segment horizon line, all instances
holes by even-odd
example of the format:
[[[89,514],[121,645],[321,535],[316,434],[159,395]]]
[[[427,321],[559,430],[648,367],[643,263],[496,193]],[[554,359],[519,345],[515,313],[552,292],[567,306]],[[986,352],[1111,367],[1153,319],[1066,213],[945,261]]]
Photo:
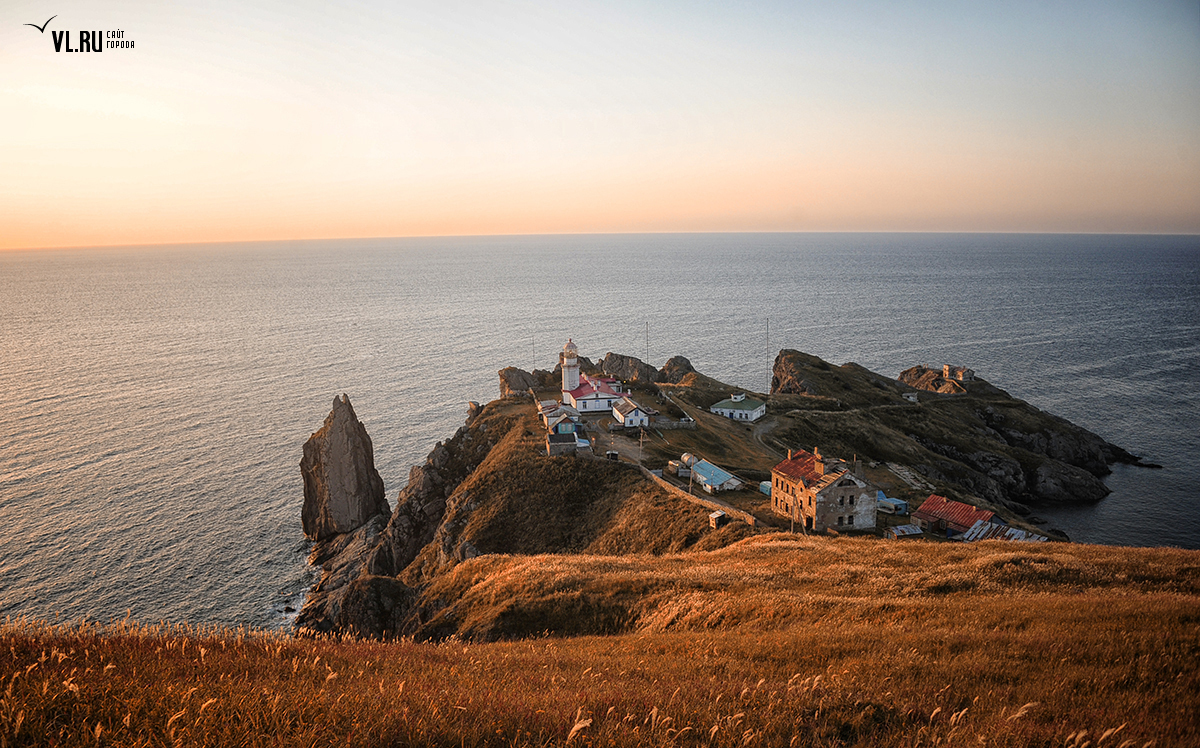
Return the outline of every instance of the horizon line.
[[[306,238],[234,239],[210,241],[181,241],[79,245],[52,245],[0,248],[0,252],[21,252],[83,250],[127,249],[157,247],[193,247],[241,244],[263,244],[424,239],[536,237],[709,235],[779,235],[783,234],[806,235],[829,234],[900,234],[1049,236],[1125,236],[1200,237],[1200,232],[1156,231],[1094,231],[950,230],[946,229],[914,230],[840,230],[823,230],[663,231],[608,231],[435,234],[379,235],[365,236],[331,236]]]

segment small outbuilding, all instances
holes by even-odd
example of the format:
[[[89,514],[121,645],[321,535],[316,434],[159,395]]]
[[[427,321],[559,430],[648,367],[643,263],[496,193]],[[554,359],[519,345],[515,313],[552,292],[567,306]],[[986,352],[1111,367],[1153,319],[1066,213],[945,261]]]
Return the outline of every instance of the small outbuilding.
[[[738,421],[752,422],[766,414],[766,402],[747,397],[745,393],[735,393],[730,397],[715,404],[710,407],[710,412]]]
[[[574,454],[578,447],[578,442],[575,433],[548,433],[546,441],[547,455],[552,456],[566,454]]]
[[[887,528],[884,533],[885,539],[897,539],[918,538],[923,536],[922,529],[913,524],[907,524]]]
[[[1023,542],[1048,542],[1049,538],[1045,536],[1022,529],[1001,524],[979,520],[969,529],[961,535],[961,541],[970,542],[982,540],[1003,540]]]
[[[643,407],[628,397],[623,397],[612,406],[612,417],[619,423],[626,427],[644,427],[649,425],[649,418],[654,412]]]
[[[723,469],[705,460],[699,460],[691,466],[693,480],[709,493],[739,489],[744,485],[742,481]]]
[[[877,513],[899,515],[908,514],[909,511],[907,502],[898,499],[887,497],[882,490],[877,490]]]
[[[939,495],[932,494],[912,514],[913,521],[925,531],[944,531],[948,539],[967,533],[978,521],[1004,523],[992,511],[981,509],[965,503],[951,500]]]

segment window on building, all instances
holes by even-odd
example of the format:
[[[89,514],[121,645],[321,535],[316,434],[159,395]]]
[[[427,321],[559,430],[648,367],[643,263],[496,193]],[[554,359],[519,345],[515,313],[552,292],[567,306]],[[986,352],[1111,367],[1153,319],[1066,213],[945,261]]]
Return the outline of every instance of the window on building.
[[[853,525],[854,523],[854,516],[852,515],[847,517],[847,524],[849,525]]]
[[[844,522],[844,517],[840,515],[837,519],[837,525],[842,526]]]
[[[845,498],[840,496],[838,502],[839,506],[844,506],[845,504]]]
[[[855,497],[850,495],[849,500],[849,505],[854,507],[855,503]]]

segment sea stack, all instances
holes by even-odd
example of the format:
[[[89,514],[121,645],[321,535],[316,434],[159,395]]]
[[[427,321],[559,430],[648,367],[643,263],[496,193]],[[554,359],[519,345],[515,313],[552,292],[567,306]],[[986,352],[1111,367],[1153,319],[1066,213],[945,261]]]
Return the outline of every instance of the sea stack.
[[[304,446],[300,466],[304,481],[303,530],[310,539],[319,541],[341,533],[353,532],[377,515],[390,514],[382,479],[374,466],[372,442],[363,424],[358,420],[347,395],[343,394],[340,398],[334,398],[332,410],[320,430],[312,434]]]

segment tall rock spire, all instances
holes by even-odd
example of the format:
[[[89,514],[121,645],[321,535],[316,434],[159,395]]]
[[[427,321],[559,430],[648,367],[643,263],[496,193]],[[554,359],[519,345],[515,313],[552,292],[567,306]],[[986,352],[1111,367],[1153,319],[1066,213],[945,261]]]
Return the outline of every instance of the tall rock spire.
[[[377,515],[390,513],[384,491],[384,484],[374,465],[372,442],[363,424],[358,420],[347,395],[333,400],[333,407],[320,430],[312,434],[304,446],[300,467],[304,481],[303,530],[311,540],[322,540],[338,533],[352,532]]]

